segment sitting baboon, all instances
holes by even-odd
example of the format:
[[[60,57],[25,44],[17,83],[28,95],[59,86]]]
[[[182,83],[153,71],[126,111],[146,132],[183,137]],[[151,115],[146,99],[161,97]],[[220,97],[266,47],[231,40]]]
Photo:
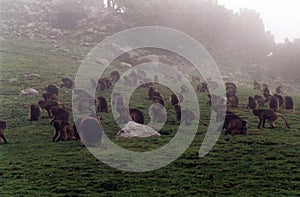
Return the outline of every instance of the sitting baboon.
[[[154,91],[153,93],[153,97],[158,97],[162,99],[164,99],[163,95],[159,92],[158,91]]]
[[[104,112],[108,113],[109,109],[109,105],[107,99],[106,100],[103,96],[99,96],[97,99],[98,101],[97,112]]]
[[[171,105],[174,106],[174,105],[179,104],[179,100],[176,94],[172,94],[169,100],[170,100]]]
[[[239,101],[237,96],[228,96],[227,99],[227,105],[231,107],[238,107],[238,105]]]
[[[152,105],[150,111],[150,116],[152,121],[155,122],[165,122],[167,117],[167,114],[162,105],[158,103],[156,103]]]
[[[263,105],[267,102],[266,101],[262,96],[256,95],[254,97],[257,102],[258,102],[258,106],[260,107],[265,106]]]
[[[289,96],[285,96],[284,99],[284,108],[287,110],[292,110],[294,107],[294,103],[293,98]]]
[[[236,89],[232,88],[234,87],[228,87],[230,88],[226,88],[226,97],[233,96],[237,95],[236,94]]]
[[[282,96],[278,94],[274,94],[273,96],[277,98],[279,105],[279,107],[282,107],[284,103],[284,100]]]
[[[135,122],[140,124],[144,124],[144,116],[142,112],[139,109],[135,108],[129,108],[123,107],[120,111],[120,115],[118,119],[117,118],[117,122],[126,124],[128,122],[132,119]],[[129,110],[129,115],[128,113]]]
[[[0,143],[2,138],[5,144],[7,144],[7,141],[5,137],[5,130],[7,126],[7,124],[4,120],[0,119]]]
[[[107,89],[106,83],[105,83],[103,79],[99,79],[97,84],[97,88],[96,89],[101,91],[105,91],[103,90]]]
[[[68,122],[70,115],[70,113],[65,109],[58,107],[53,107],[51,108],[51,112],[53,116],[52,122],[51,120],[50,124],[51,124],[55,121],[57,120],[65,122]]]
[[[54,93],[50,93],[52,92],[48,93],[43,93],[42,95],[45,101],[49,99],[56,100],[58,101],[58,96]]]
[[[203,82],[201,83],[199,83],[197,87],[197,90],[200,92],[209,92],[208,88],[207,83]]]
[[[228,111],[226,111],[224,123],[222,128],[227,130],[226,131],[225,133],[226,135],[229,134],[233,135],[240,134],[246,134],[247,130],[246,124],[248,123],[240,117],[232,112]]]
[[[276,112],[277,111],[279,110],[279,103],[277,97],[273,96],[271,96],[269,103],[269,109],[270,109]]]
[[[259,118],[259,123],[257,128],[259,129],[261,125],[265,128],[265,124],[266,120],[268,121],[271,127],[271,128],[275,128],[275,122],[279,116],[280,117],[285,121],[287,127],[290,128],[290,127],[287,122],[287,121],[283,115],[270,109],[256,109],[258,110],[253,110],[253,114]]]
[[[254,87],[254,90],[261,90],[261,85],[262,84],[258,83],[255,79],[253,83]]]
[[[180,87],[181,89],[180,93],[183,93],[181,94],[185,93],[189,93],[189,89],[185,84]]]
[[[100,79],[104,82],[105,86],[106,89],[110,88],[112,85],[112,83],[110,79],[105,77],[105,78]]]
[[[48,93],[53,93],[57,95],[58,96],[59,91],[56,85],[52,84],[50,84],[45,87],[45,91]]]
[[[103,131],[101,127],[100,122],[98,119],[90,117],[84,117],[80,122],[78,130],[79,136],[80,134],[81,143],[82,147],[84,145],[87,147],[97,147],[101,145],[102,141]]]
[[[156,75],[154,75],[154,83],[159,83],[159,77]]]
[[[67,77],[64,77],[60,80],[64,83],[59,87],[63,88],[64,87],[70,89],[72,89],[74,85],[73,79],[72,81],[71,79]]]
[[[120,75],[118,71],[115,71],[111,72],[110,76],[111,74],[111,79],[113,82],[117,82],[120,78]]]
[[[60,102],[56,100],[49,99],[45,101],[41,100],[38,103],[38,104],[41,108],[46,110],[48,114],[48,115],[51,119],[52,117],[51,109],[54,107],[58,107],[59,108],[61,107],[61,103]]]
[[[42,112],[41,107],[37,104],[32,104],[29,109],[29,120],[32,121],[36,121],[41,119],[41,116]]]
[[[250,96],[248,98],[248,102],[247,109],[250,109],[248,108],[253,109],[258,109],[258,102],[254,97]]]
[[[149,101],[150,100],[154,99],[153,98],[154,91],[155,93],[156,91],[156,90],[154,86],[149,86],[148,89],[147,93]]]
[[[181,106],[178,104],[173,106],[175,113],[175,121],[181,121]]]
[[[181,111],[181,120],[185,122],[185,125],[191,125],[193,120],[197,119],[195,114],[193,114],[195,113],[189,110],[185,109]]]
[[[154,96],[152,100],[154,104],[155,103],[158,103],[162,105],[163,106],[165,106],[164,101],[162,98],[155,96]]]
[[[278,86],[276,89],[276,94],[280,94],[278,95],[283,94],[282,90],[282,86]]]
[[[61,140],[64,141],[70,140],[74,139],[74,129],[73,124],[64,121],[56,120],[53,123],[54,129],[55,127],[55,132],[53,137],[52,140],[54,143],[55,141],[57,142]]]

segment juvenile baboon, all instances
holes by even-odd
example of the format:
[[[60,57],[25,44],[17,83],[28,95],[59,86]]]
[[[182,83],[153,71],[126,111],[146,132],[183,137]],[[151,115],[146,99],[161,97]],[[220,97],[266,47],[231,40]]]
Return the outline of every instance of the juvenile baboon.
[[[41,119],[41,116],[42,112],[41,107],[37,104],[32,104],[29,109],[29,120],[32,121],[36,121]]]
[[[265,100],[262,96],[256,95],[254,97],[257,102],[258,102],[258,106],[260,107],[265,106],[263,105],[267,102]]]
[[[157,103],[156,103],[151,107],[150,112],[151,113],[150,116],[152,121],[155,122],[165,122],[167,117],[167,115],[166,111],[165,111],[163,106]]]
[[[78,132],[80,136],[81,140],[81,145],[85,145],[87,147],[97,147],[101,145],[102,141],[103,131],[101,127],[100,122],[98,119],[90,117],[86,117],[81,120],[79,125]]]
[[[57,86],[53,84],[50,84],[45,87],[45,91],[48,93],[53,93],[57,95],[57,97],[59,92]]]
[[[292,110],[294,107],[294,103],[293,98],[289,96],[285,96],[284,99],[284,108],[287,110]]]
[[[51,108],[51,112],[53,116],[52,122],[51,120],[50,124],[51,124],[55,121],[57,120],[65,122],[68,122],[70,115],[70,113],[65,109],[58,107],[53,107]]]
[[[54,143],[55,141],[57,142],[61,140],[64,141],[70,140],[74,139],[74,129],[73,124],[64,121],[56,120],[53,123],[54,129],[55,127],[55,132],[53,137],[52,140]]]
[[[231,107],[238,107],[238,105],[239,101],[237,96],[228,96],[227,99],[227,105]]]
[[[250,96],[248,98],[248,102],[247,109],[250,109],[248,108],[253,109],[258,109],[258,102],[254,97]]]
[[[269,109],[276,111],[280,110],[279,109],[279,103],[277,97],[273,96],[271,96],[269,103]]]
[[[0,119],[0,143],[2,138],[5,144],[7,144],[7,141],[5,137],[5,130],[7,126],[7,124],[4,120]]]
[[[181,121],[181,106],[178,104],[173,106],[175,113],[175,121]]]
[[[43,93],[42,95],[45,101],[49,99],[56,100],[58,101],[58,96],[54,93],[50,93],[52,92],[48,93]]]
[[[153,100],[152,98],[153,103],[158,103],[162,105],[163,106],[165,106],[164,101],[162,98],[155,96],[153,96]]]
[[[120,75],[118,71],[115,71],[111,72],[111,80],[114,82],[116,82],[120,79]]]
[[[186,110],[182,110],[181,113],[181,120],[185,122],[185,125],[191,125],[193,120],[197,119],[195,114],[193,114],[195,113],[189,110],[185,109]]]
[[[200,92],[209,92],[208,88],[207,83],[203,82],[201,83],[199,83],[197,87],[197,90]]]
[[[174,106],[174,105],[179,104],[179,100],[176,94],[172,94],[169,100],[170,100],[171,105]]]
[[[72,81],[71,79],[67,77],[64,77],[60,80],[64,83],[59,87],[63,88],[64,87],[70,89],[72,89],[74,85],[73,79]]]
[[[273,96],[277,98],[279,105],[279,107],[282,107],[284,103],[284,100],[282,96],[278,94],[274,94]]]
[[[253,83],[254,87],[254,90],[261,90],[261,85],[262,84],[258,83],[255,79]]]
[[[280,117],[285,121],[287,127],[290,128],[287,121],[283,115],[270,109],[259,109],[257,110],[253,110],[253,114],[259,118],[259,123],[257,128],[259,129],[261,125],[265,128],[265,124],[266,120],[268,121],[271,127],[271,128],[275,128],[275,122],[279,116]]]
[[[156,75],[154,75],[154,83],[159,83],[159,77]]]
[[[129,108],[129,114],[128,113],[128,108],[124,107],[123,107],[120,112],[120,115],[118,119],[117,118],[117,122],[124,123],[126,123],[130,121],[131,118],[134,122],[141,124],[144,124],[144,116],[143,114],[139,109],[135,108]]]
[[[109,109],[109,105],[107,99],[106,99],[102,96],[100,96],[97,98],[98,102],[97,111],[100,112],[104,112],[108,113]]]
[[[276,89],[276,94],[283,94],[282,90],[282,86],[278,86]]]
[[[156,92],[156,90],[154,86],[149,86],[148,89],[147,96],[148,94],[148,99],[151,100],[152,100],[154,92]]]
[[[58,107],[59,108],[61,107],[61,103],[60,102],[56,100],[49,99],[45,101],[41,100],[38,103],[38,104],[41,108],[46,110],[48,114],[48,115],[51,119],[52,117],[51,109],[54,107]]]
[[[184,84],[180,87],[181,89],[180,93],[189,93],[189,88]]]
[[[228,111],[226,111],[224,123],[222,128],[227,130],[226,131],[225,133],[226,135],[229,134],[233,135],[238,134],[246,134],[247,130],[246,124],[248,123],[240,117],[232,112]]]

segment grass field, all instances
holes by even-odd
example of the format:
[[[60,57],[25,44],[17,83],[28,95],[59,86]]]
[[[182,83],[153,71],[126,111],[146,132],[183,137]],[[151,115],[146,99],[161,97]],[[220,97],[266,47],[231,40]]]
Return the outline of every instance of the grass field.
[[[198,157],[199,148],[205,135],[210,115],[210,109],[207,105],[207,95],[198,93],[201,114],[198,132],[192,144],[180,158],[169,165],[154,171],[139,173],[125,172],[114,169],[102,163],[91,154],[87,149],[80,146],[78,141],[52,142],[53,127],[49,123],[45,110],[41,121],[33,122],[28,121],[28,108],[31,103],[36,103],[42,96],[19,96],[20,89],[31,87],[43,92],[44,86],[51,82],[60,85],[60,79],[64,76],[74,77],[81,63],[70,57],[78,55],[75,49],[67,52],[56,50],[54,46],[46,43],[21,40],[2,40],[0,47],[0,117],[6,121],[8,125],[6,132],[8,144],[0,144],[0,196],[189,196],[193,195],[200,196],[293,196],[300,195],[300,136],[299,109],[300,97],[294,96],[296,107],[294,111],[280,110],[288,119],[292,129],[286,129],[283,121],[279,120],[277,124],[280,128],[272,129],[266,128],[260,130],[260,135],[248,135],[226,136],[223,132],[213,149],[203,158]],[[148,139],[116,140],[115,135],[119,129],[113,119],[111,114],[101,113],[101,119],[104,130],[113,141],[127,149],[137,151],[144,151],[156,149],[169,142],[175,134],[177,125],[165,125],[161,131],[162,137]],[[240,100],[240,107],[234,111],[248,121],[248,131],[257,131],[258,119],[252,115],[251,111],[246,109],[247,97],[258,93],[250,89],[243,87],[238,87],[238,96]],[[130,104],[139,107],[146,116],[146,122],[149,121],[148,110],[150,103],[146,98],[146,90],[142,88],[135,91]],[[71,109],[71,90],[60,89],[60,97],[66,108]],[[38,79],[28,80],[24,79],[23,74],[37,73],[42,77]],[[171,91],[163,87],[158,87],[167,98]],[[174,114],[170,109],[168,122],[174,119]],[[9,78],[19,78],[16,82],[8,83]],[[168,102],[167,109],[172,108]],[[109,91],[104,96],[109,97]]]

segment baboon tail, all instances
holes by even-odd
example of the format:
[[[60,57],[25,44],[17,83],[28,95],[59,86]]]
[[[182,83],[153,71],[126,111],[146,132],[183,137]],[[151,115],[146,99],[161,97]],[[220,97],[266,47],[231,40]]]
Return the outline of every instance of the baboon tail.
[[[291,129],[291,128],[288,123],[285,117],[281,114],[277,113],[277,115],[283,119],[285,121],[287,128]]]

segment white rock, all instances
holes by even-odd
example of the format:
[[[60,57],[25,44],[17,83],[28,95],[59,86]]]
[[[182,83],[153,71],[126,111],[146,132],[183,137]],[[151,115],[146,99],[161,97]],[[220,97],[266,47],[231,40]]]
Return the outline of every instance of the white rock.
[[[123,139],[138,138],[147,138],[156,136],[160,136],[160,134],[156,131],[150,127],[146,125],[139,124],[133,121],[130,121],[126,124],[125,124],[123,128],[117,133],[116,137],[119,139]]]
[[[121,68],[130,68],[133,66],[130,64],[125,62],[121,62],[120,65]]]
[[[27,88],[23,90],[21,90],[20,95],[38,95],[39,93],[36,89],[28,87],[29,88]]]

